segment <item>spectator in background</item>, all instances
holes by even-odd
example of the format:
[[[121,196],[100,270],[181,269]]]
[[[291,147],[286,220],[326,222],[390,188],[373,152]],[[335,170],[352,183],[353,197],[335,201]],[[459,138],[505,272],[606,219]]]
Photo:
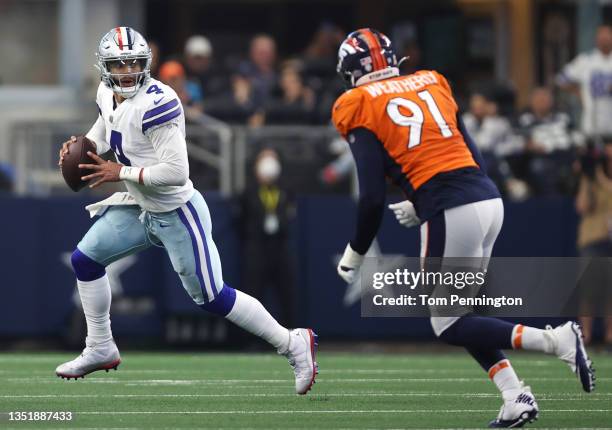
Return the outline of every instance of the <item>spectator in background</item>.
[[[159,72],[160,80],[170,86],[176,92],[184,107],[186,119],[193,121],[203,112],[202,101],[202,97],[199,86],[195,85],[191,82],[186,80],[186,75],[183,67],[179,61],[167,61],[161,65]]]
[[[332,23],[324,23],[316,30],[302,56],[303,66],[302,77],[306,85],[315,92],[317,105],[315,115],[317,122],[325,124],[329,122],[329,115],[334,102],[345,89],[343,80],[338,78],[336,73],[337,53],[339,47],[345,36],[344,30]]]
[[[587,158],[582,167],[583,171],[576,200],[576,210],[581,215],[581,219],[578,235],[578,245],[581,257],[612,257],[612,137],[606,138],[602,156],[595,155]],[[581,314],[586,315],[580,318],[586,343],[591,342],[593,320],[591,316],[595,314],[606,315],[604,341],[608,346],[612,348],[612,274],[609,261],[595,259],[591,264],[588,271],[585,275],[587,287],[583,285],[581,289],[586,295]],[[595,309],[594,305],[605,306],[605,309]]]
[[[612,75],[612,25],[603,25],[598,28],[596,36],[596,49],[590,52],[581,54],[565,66],[556,81],[563,89],[579,96],[582,103],[582,116],[581,127],[583,132],[590,137],[612,134]]]
[[[228,86],[227,79],[215,64],[213,57],[213,48],[208,38],[201,35],[193,35],[186,42],[184,50],[184,62],[187,78],[191,83],[199,85],[204,98],[214,97],[222,93]]]
[[[310,75],[315,75],[321,77],[329,77],[334,74],[337,57],[337,51],[345,36],[344,32],[337,26],[331,23],[322,23],[313,35],[309,44],[305,50],[303,57],[305,72]]]
[[[401,64],[401,70],[403,74],[411,74],[417,71],[425,68],[422,63],[422,56],[421,51],[419,46],[415,40],[410,40],[405,42],[400,57],[398,58],[398,62],[402,58],[406,58]]]
[[[518,121],[518,130],[525,140],[525,154],[527,166],[527,180],[534,194],[541,195],[554,194],[561,191],[569,191],[573,174],[572,169],[572,164],[574,160],[574,148],[584,143],[582,136],[573,129],[571,120],[568,114],[553,110],[554,104],[553,94],[548,88],[540,87],[533,90],[530,100],[530,106],[529,110],[520,115]]]
[[[262,107],[257,107],[254,100],[252,84],[248,78],[239,74],[234,74],[230,80],[230,89],[224,93],[211,99],[206,99],[204,104],[205,112],[211,116],[230,123],[239,124],[247,123],[249,127],[258,127],[264,124],[265,120],[265,114]]]
[[[278,77],[276,67],[277,59],[276,42],[271,36],[264,34],[258,34],[250,42],[249,60],[242,62],[239,66],[239,74],[249,80],[251,84],[253,93],[253,100],[258,108],[263,107],[269,100],[278,83]]]
[[[254,177],[242,198],[242,224],[244,228],[245,258],[245,289],[266,304],[271,296],[266,292],[271,292],[279,307],[279,322],[291,326],[293,322],[293,278],[288,247],[288,226],[293,210],[288,194],[279,181],[282,169],[278,155],[273,149],[264,149],[257,155],[254,166]]]
[[[291,60],[284,63],[281,69],[279,84],[280,90],[280,96],[272,100],[268,105],[266,109],[266,123],[290,123],[294,124],[307,123],[311,122],[315,106],[315,95],[312,89],[305,85],[301,73],[301,63],[295,60]]]
[[[470,98],[469,111],[463,114],[462,118],[468,133],[473,139],[482,154],[486,166],[487,173],[498,186],[503,193],[508,193],[513,199],[521,199],[525,197],[527,192],[526,185],[521,181],[515,179],[508,164],[504,158],[521,150],[523,145],[515,137],[509,120],[499,115],[497,104],[493,99],[482,93],[474,93]]]

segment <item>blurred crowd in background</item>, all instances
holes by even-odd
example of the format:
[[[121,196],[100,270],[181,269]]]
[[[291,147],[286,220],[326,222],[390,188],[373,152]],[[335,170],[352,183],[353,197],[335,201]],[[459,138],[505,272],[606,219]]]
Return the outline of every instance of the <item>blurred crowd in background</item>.
[[[611,120],[593,124],[591,120],[592,112],[582,109],[582,114],[571,109],[572,101],[585,105],[597,103],[596,110],[606,112],[612,104],[612,85],[606,82],[601,94],[587,97],[583,92],[590,87],[591,76],[583,72],[586,55],[600,55],[607,59],[612,50],[612,27],[603,24],[597,31],[594,53],[584,53],[560,70],[554,85],[533,88],[528,106],[516,107],[514,90],[511,85],[492,82],[485,82],[475,86],[466,94],[456,94],[467,129],[485,157],[488,172],[508,199],[517,200],[538,196],[572,195],[577,192],[582,172],[594,179],[595,166],[605,157],[604,145],[612,140]],[[228,123],[256,127],[267,125],[328,125],[332,103],[345,89],[335,70],[337,48],[345,36],[345,30],[327,22],[316,29],[305,51],[279,59],[276,40],[269,34],[256,34],[250,41],[247,58],[225,57],[221,56],[205,35],[194,35],[188,38],[181,53],[161,52],[155,42],[150,42],[154,55],[152,75],[175,88],[186,108],[187,120],[196,120],[203,113]],[[408,57],[401,67],[404,75],[428,66],[422,63],[418,46],[411,42],[401,44],[404,48],[398,55]],[[337,172],[331,164],[323,173],[324,179],[332,183],[347,172],[341,151]]]

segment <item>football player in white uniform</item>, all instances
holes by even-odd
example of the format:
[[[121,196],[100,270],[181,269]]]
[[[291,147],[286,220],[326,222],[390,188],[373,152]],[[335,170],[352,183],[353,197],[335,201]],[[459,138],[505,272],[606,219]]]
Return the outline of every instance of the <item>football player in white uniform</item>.
[[[582,103],[582,130],[587,136],[594,137],[612,134],[612,92],[612,25],[606,24],[601,26],[597,29],[596,40],[596,48],[589,52],[583,52],[569,63],[565,65],[557,78],[557,83],[565,90],[571,91],[579,95]]]
[[[100,41],[97,56],[102,81],[97,92],[98,119],[86,136],[96,144],[97,154],[89,153],[97,164],[81,166],[94,170],[83,180],[90,180],[91,188],[106,182],[124,181],[128,192],[113,196],[95,207],[101,215],[79,243],[72,256],[72,262],[87,323],[86,347],[77,358],[57,367],[56,375],[75,379],[97,370],[115,368],[122,362],[111,332],[110,318],[111,290],[104,267],[123,257],[140,251],[154,244],[163,245],[186,291],[198,305],[205,310],[222,316],[273,345],[279,353],[286,356],[294,370],[297,394],[304,394],[311,388],[317,373],[315,358],[316,336],[311,329],[288,330],[280,325],[256,299],[224,284],[219,255],[211,234],[211,218],[206,202],[190,181],[185,136],[185,123],[181,102],[170,87],[150,77],[151,52],[146,41],[138,32],[128,27],[117,27],[108,32]],[[97,155],[113,149],[118,162],[105,161]],[[69,140],[60,150],[60,165],[68,150]]]

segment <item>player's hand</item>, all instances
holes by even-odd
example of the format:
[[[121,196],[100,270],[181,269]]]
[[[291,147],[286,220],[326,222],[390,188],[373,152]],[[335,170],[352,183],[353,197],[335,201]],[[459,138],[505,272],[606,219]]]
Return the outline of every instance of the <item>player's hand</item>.
[[[74,142],[76,142],[76,136],[71,136],[69,140],[68,140],[62,144],[62,147],[59,152],[59,158],[58,165],[61,167],[65,156],[69,153],[69,145]]]
[[[349,284],[355,281],[356,278],[362,263],[363,263],[364,256],[359,254],[351,248],[350,243],[349,243],[346,248],[337,268],[338,273],[343,280]]]
[[[388,206],[394,213],[397,220],[400,224],[408,228],[421,224],[421,221],[416,214],[416,211],[413,205],[409,200],[405,200]]]
[[[116,182],[120,181],[120,172],[123,165],[109,160],[108,161],[103,159],[93,152],[88,151],[87,154],[98,164],[79,164],[78,168],[85,169],[89,169],[95,172],[81,178],[84,182],[91,179],[97,179],[95,182],[89,185],[90,188],[94,188],[105,182]]]

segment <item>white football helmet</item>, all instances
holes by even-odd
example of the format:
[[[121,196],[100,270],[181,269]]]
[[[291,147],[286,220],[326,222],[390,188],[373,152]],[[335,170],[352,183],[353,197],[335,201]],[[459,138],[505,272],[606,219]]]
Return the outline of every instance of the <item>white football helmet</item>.
[[[117,94],[125,98],[133,97],[143,85],[147,82],[150,77],[150,69],[152,57],[151,49],[142,35],[130,27],[116,27],[104,35],[100,42],[98,50],[96,54],[97,60],[96,68],[100,71],[102,81]],[[140,64],[141,71],[133,73],[115,74],[111,73],[111,66],[114,62],[118,62],[129,65],[136,63]],[[127,86],[122,86],[120,80],[128,77],[133,79],[133,85]]]

